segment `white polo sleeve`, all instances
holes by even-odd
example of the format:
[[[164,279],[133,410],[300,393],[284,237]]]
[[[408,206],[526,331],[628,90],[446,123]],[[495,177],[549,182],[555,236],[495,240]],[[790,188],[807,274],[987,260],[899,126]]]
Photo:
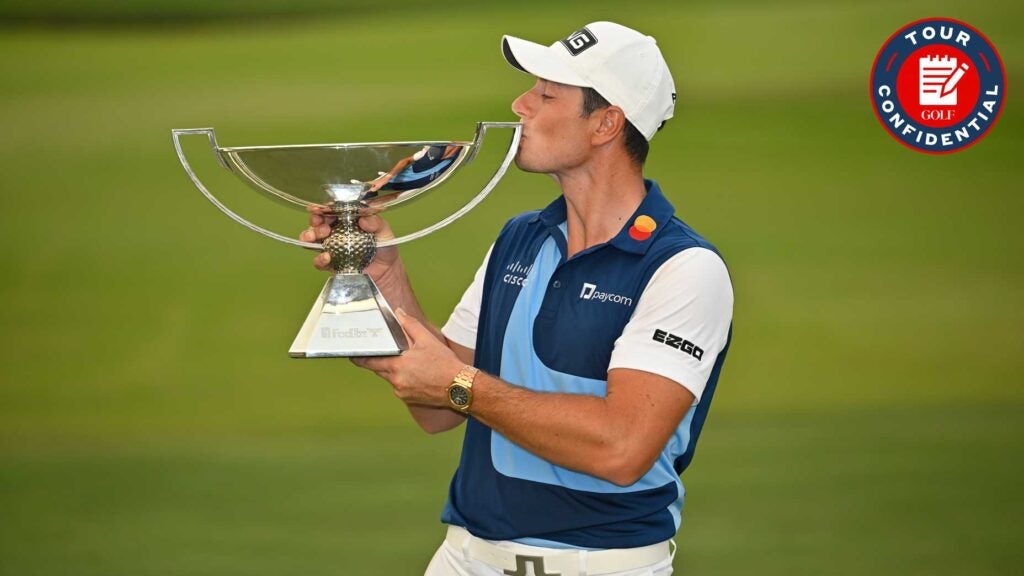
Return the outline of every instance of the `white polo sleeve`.
[[[472,282],[466,290],[441,331],[449,341],[471,349],[475,349],[478,323],[482,301],[484,278],[493,247],[493,243],[476,273]]]
[[[700,399],[717,358],[726,344],[732,319],[733,293],[728,271],[722,259],[713,251],[703,248],[692,248],[683,251],[664,262],[654,274],[640,297],[633,315],[614,345],[609,368],[629,368],[661,375],[678,383],[693,393],[696,404]]]

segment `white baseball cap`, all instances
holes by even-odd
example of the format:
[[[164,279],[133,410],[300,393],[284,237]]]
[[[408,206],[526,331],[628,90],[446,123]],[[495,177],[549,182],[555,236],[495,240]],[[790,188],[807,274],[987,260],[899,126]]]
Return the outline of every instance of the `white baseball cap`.
[[[501,39],[504,58],[514,67],[539,78],[569,85],[593,88],[608,102],[621,108],[627,119],[650,141],[662,123],[673,116],[676,94],[672,76],[654,38],[613,22],[594,22],[547,47],[533,42],[506,35]]]

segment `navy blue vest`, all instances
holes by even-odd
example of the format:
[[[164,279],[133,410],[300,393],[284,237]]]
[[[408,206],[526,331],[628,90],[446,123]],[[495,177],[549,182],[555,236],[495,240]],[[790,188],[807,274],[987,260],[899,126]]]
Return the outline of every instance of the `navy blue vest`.
[[[506,223],[492,250],[485,276],[475,352],[476,367],[529,389],[603,395],[613,347],[655,271],[670,257],[693,247],[716,249],[679,219],[654,182],[647,180],[647,196],[617,236],[606,243],[586,249],[567,260],[565,236],[566,204],[562,196],[542,211],[520,214]],[[578,472],[563,469],[529,454],[472,417],[468,419],[459,467],[452,480],[442,522],[466,527],[472,534],[485,539],[596,549],[644,546],[674,537],[678,527],[684,492],[678,475],[690,464],[728,348],[728,341],[717,357],[700,402],[690,409],[656,466],[634,485],[624,488]],[[630,225],[643,214],[656,222],[655,232],[643,240],[629,234]],[[583,297],[593,286],[614,297],[600,300]],[[512,351],[517,358],[502,357]]]

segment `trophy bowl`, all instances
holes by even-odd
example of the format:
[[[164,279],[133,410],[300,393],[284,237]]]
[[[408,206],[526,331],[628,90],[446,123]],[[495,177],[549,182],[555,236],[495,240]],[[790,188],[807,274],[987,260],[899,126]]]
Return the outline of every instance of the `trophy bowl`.
[[[480,122],[473,141],[426,141],[231,147],[218,146],[213,128],[171,130],[177,155],[191,181],[207,199],[230,218],[252,230],[279,241],[309,249],[330,252],[332,272],[288,352],[296,358],[397,355],[408,348],[408,341],[392,310],[371,278],[363,273],[378,247],[396,245],[428,235],[461,217],[482,201],[504,176],[517,151],[521,135],[521,124],[505,122]],[[306,213],[311,210],[337,217],[331,233],[322,243],[303,242],[266,229],[244,219],[217,199],[197,177],[182,148],[181,138],[191,135],[205,135],[220,165],[234,174],[250,187],[272,199]],[[490,129],[512,130],[507,152],[491,179],[460,209],[429,227],[400,237],[380,240],[357,226],[360,215],[375,214],[426,194],[440,186],[476,157]]]
[[[258,191],[303,208],[311,204],[328,205],[334,202],[362,202],[379,210],[413,198],[439,185],[458,170],[472,148],[473,142],[420,142],[241,147],[220,148],[217,152],[222,161],[245,182]]]

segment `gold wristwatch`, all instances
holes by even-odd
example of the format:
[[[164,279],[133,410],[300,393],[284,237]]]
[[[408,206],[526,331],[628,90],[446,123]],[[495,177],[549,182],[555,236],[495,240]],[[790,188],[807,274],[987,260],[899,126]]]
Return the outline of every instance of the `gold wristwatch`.
[[[474,366],[465,365],[455,377],[451,384],[447,388],[449,406],[458,411],[464,413],[468,413],[472,403],[472,387],[474,379],[479,371]]]

